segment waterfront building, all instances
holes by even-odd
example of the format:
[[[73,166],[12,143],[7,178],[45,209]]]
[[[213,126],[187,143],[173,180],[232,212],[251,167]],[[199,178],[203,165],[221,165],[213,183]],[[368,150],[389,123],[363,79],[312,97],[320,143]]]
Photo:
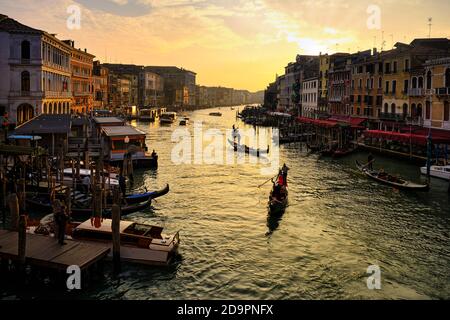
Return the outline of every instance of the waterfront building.
[[[277,79],[276,81],[270,84],[267,88],[264,93],[264,104],[263,102],[264,107],[272,111],[276,111],[277,101]]]
[[[88,114],[93,108],[93,61],[95,56],[87,52],[87,48],[83,50],[75,48],[75,42],[72,40],[65,40],[63,41],[72,48],[71,53],[71,78],[73,99],[73,103],[70,111],[75,114]]]
[[[53,35],[41,30],[35,29],[20,23],[4,15],[0,15],[0,72],[2,76],[0,80],[0,114],[7,113],[10,124],[21,124],[42,113],[61,114],[69,114],[72,102],[70,61],[71,57],[71,47],[58,39]]]
[[[153,72],[141,70],[139,74],[139,106],[144,107],[156,107],[164,105],[164,81],[163,77]]]
[[[357,58],[352,65],[352,80],[351,87],[352,93],[351,97],[352,111],[352,115],[357,116],[363,116],[372,119],[377,119],[381,116],[383,97],[383,64],[379,53],[374,48],[371,56],[366,55]]]
[[[94,61],[93,70],[93,82],[94,90],[93,94],[94,98],[93,105],[94,109],[106,109],[108,106],[108,84],[109,70],[105,67],[100,64],[100,61]]]
[[[283,112],[287,111],[287,110],[289,103],[289,93],[286,84],[286,75],[282,75],[278,77],[277,82],[277,103],[278,101],[277,109],[278,111]]]
[[[301,116],[309,118],[315,118],[318,110],[319,90],[319,77],[312,77],[314,78],[305,79],[302,83],[302,87],[301,102],[302,109]]]
[[[450,130],[450,56],[445,58],[429,60],[424,64],[425,78],[427,87],[432,88],[427,90],[426,95],[425,117],[424,126],[439,129]]]
[[[165,103],[167,106],[178,107],[188,106],[189,107],[194,107],[196,99],[196,73],[182,68],[161,66],[149,66],[144,68],[147,71],[153,72],[164,78],[164,83]]]
[[[338,56],[331,64],[329,71],[329,76],[328,99],[330,115],[333,116],[341,116],[348,117],[353,114],[353,110],[351,98],[352,94],[352,70],[354,62],[367,58],[371,56],[371,50],[360,52],[354,54]]]
[[[423,121],[424,126],[431,126],[432,82],[432,74],[422,74],[423,66],[427,60],[448,57],[450,50],[450,40],[443,38],[433,38],[429,39],[416,39],[409,44],[399,43],[395,44],[394,49],[382,53],[383,69],[383,111],[380,118],[384,120],[393,120],[399,122],[405,122],[409,119],[414,122]],[[429,77],[427,82],[426,76]]]

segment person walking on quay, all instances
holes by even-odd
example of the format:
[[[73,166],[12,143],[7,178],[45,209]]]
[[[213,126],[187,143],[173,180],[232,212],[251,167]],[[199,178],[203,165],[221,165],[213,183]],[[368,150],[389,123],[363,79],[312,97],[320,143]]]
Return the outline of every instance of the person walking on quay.
[[[65,211],[65,207],[61,204],[60,200],[56,199],[53,204],[54,230],[55,238],[57,239],[59,244],[62,245],[67,244],[64,242],[65,236],[65,232],[67,224],[68,217]]]

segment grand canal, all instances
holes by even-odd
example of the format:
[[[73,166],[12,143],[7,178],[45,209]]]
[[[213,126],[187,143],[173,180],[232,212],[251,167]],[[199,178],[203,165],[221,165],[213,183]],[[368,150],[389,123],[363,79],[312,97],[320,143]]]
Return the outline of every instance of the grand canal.
[[[161,127],[157,124],[133,124],[148,133],[147,145],[159,153],[160,165],[157,171],[135,171],[135,189],[141,189],[144,185],[150,190],[170,184],[171,192],[154,203],[154,210],[131,215],[127,219],[164,226],[167,232],[181,231],[180,261],[168,269],[157,269],[125,264],[119,279],[113,278],[107,264],[105,278],[81,293],[66,293],[66,297],[97,299],[363,299],[437,299],[450,298],[450,209],[446,183],[434,179],[431,191],[425,194],[398,192],[370,181],[356,170],[354,160],[367,160],[367,154],[362,153],[340,160],[322,159],[315,155],[309,155],[296,144],[280,147],[280,164],[287,163],[290,168],[290,206],[280,220],[268,219],[266,206],[271,184],[258,188],[269,177],[261,175],[261,164],[209,165],[176,165],[171,160],[171,153],[175,143],[171,141],[172,131],[179,126]],[[191,124],[186,128],[191,131],[193,121],[202,120],[204,128],[215,128],[224,131],[236,123],[235,111],[222,108],[223,117],[209,117],[210,109],[190,113]],[[421,177],[417,167],[387,158],[377,157],[376,166],[418,181]],[[371,265],[380,265],[382,284],[381,290],[369,290],[366,285],[367,269]],[[14,288],[0,289],[2,298],[33,297],[34,292],[16,292]],[[50,290],[47,297],[65,297]]]

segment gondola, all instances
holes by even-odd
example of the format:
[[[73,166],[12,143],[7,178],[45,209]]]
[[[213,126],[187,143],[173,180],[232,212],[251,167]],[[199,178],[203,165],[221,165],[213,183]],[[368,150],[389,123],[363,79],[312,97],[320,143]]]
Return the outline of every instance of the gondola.
[[[48,214],[53,212],[53,207],[51,203],[48,195],[43,194],[39,194],[32,197],[27,197],[26,200],[27,208],[31,209],[43,214]],[[129,204],[121,206],[121,215],[124,216],[132,214],[146,209],[151,206],[152,198],[150,198],[143,202],[135,204]],[[87,219],[93,215],[93,208],[82,208],[72,205],[71,210],[71,218],[76,221],[81,221]],[[108,206],[103,209],[103,216],[107,217],[111,217],[111,208],[112,207]]]
[[[138,194],[127,195],[125,198],[125,202],[128,204],[136,204],[144,202],[148,200],[149,199],[155,199],[165,195],[170,191],[169,185],[167,184],[165,188],[162,189],[157,191],[149,192]]]
[[[280,197],[276,197],[274,194],[275,183],[270,194],[269,199],[268,205],[269,211],[269,215],[276,216],[282,215],[285,211],[286,208],[288,204],[288,190],[286,186],[286,191],[284,195]]]
[[[228,141],[233,147],[235,152],[237,152],[241,150],[245,151],[246,154],[250,154],[255,155],[258,157],[263,157],[262,154],[268,154],[270,150],[269,149],[270,147],[267,148],[267,150],[262,151],[258,149],[251,148],[245,145],[239,145],[235,142],[231,141],[233,140],[228,139]]]
[[[391,175],[385,173],[381,176],[378,172],[369,169],[365,166],[361,164],[356,160],[356,167],[366,175],[376,181],[383,184],[388,185],[400,190],[423,191],[429,191],[429,184],[419,184],[408,181],[402,178],[398,178]]]
[[[333,158],[341,158],[349,155],[356,151],[357,148],[349,148],[345,149],[337,149],[333,154]]]

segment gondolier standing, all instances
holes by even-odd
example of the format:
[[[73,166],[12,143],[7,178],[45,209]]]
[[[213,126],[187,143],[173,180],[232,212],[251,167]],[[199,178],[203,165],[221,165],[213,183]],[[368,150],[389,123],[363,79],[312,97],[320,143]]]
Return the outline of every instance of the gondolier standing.
[[[373,163],[375,159],[373,155],[372,154],[371,152],[368,157],[368,169],[372,171],[373,171]]]
[[[282,175],[284,184],[286,186],[288,185],[287,181],[288,171],[291,169],[285,164],[283,164],[283,166],[281,170]]]

